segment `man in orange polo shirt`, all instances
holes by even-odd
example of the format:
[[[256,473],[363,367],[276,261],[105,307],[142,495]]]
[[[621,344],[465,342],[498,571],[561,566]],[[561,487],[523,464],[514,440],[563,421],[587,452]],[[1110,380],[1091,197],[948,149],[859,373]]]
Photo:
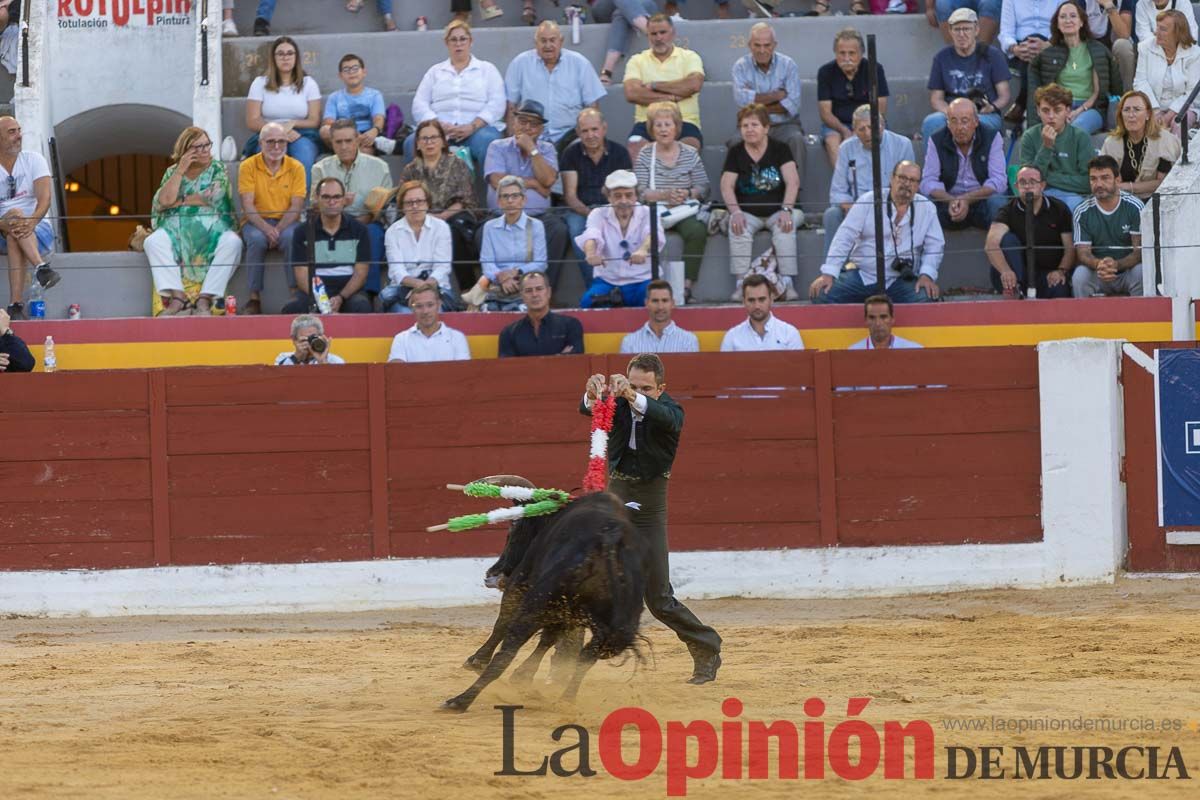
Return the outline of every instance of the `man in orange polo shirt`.
[[[264,262],[268,250],[277,249],[284,255],[285,276],[289,289],[294,290],[296,286],[290,249],[294,228],[298,223],[306,196],[306,180],[304,168],[299,161],[286,155],[287,131],[277,123],[267,123],[260,132],[261,152],[241,162],[238,179],[238,190],[246,217],[241,232],[246,247],[244,261],[248,268],[249,299],[242,307],[242,314],[261,314],[261,294],[264,283]]]

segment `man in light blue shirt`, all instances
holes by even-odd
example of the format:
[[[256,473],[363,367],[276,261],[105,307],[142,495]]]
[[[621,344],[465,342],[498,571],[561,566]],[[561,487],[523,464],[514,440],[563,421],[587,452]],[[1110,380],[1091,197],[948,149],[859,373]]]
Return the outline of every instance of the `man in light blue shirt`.
[[[759,22],[751,27],[748,38],[749,53],[739,58],[732,68],[732,84],[735,106],[740,109],[752,103],[766,105],[770,121],[769,137],[790,145],[802,182],[804,171],[804,137],[799,118],[801,95],[800,73],[796,62],[789,56],[776,52],[777,42],[773,28],[767,22]],[[728,146],[735,146],[740,137],[735,136]]]
[[[830,188],[830,207],[824,212],[824,248],[823,253],[827,255],[835,234],[853,205],[864,193],[872,190],[872,167],[870,109],[866,104],[855,109],[852,119],[854,136],[841,143]],[[897,164],[903,161],[916,161],[911,140],[884,128],[880,147],[881,157],[881,177],[886,182]],[[880,115],[880,126],[884,127],[884,118]]]
[[[535,100],[544,107],[548,122],[540,137],[555,144],[559,153],[575,138],[573,134],[578,115],[585,107],[597,108],[606,91],[591,63],[579,53],[563,49],[563,37],[558,25],[552,21],[543,21],[535,31],[535,48],[518,54],[508,65],[504,81],[508,104],[509,124],[511,128],[513,112],[526,100]]]
[[[526,197],[522,179],[516,176],[505,176],[498,182],[497,193],[502,215],[486,222],[481,229],[480,262],[483,276],[490,282],[484,305],[488,310],[514,310],[521,304],[519,278],[524,272],[547,272],[547,255],[545,229],[541,221],[531,217],[524,212]]]
[[[1019,81],[1021,88],[1009,116],[1008,120],[1019,122],[1026,106],[1029,63],[1048,45],[1051,32],[1051,19],[1060,0],[1003,0],[998,41],[1001,50],[1009,60],[1009,65],[1015,80]]]

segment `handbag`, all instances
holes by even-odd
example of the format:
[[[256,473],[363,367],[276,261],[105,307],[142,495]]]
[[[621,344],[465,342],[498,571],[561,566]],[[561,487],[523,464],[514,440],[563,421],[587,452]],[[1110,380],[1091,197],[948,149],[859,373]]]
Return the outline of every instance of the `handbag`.
[[[493,283],[489,290],[483,307],[490,311],[503,311],[520,310],[519,306],[523,303],[519,288],[516,293],[509,295],[503,293],[500,283]],[[532,219],[527,216],[525,229],[526,233],[526,263],[533,262],[534,242],[532,228]]]
[[[697,215],[702,205],[699,200],[690,199],[682,204],[674,206],[669,206],[661,202],[656,203],[658,211],[658,219],[664,230],[668,230],[681,221]],[[656,153],[657,143],[653,143],[651,151],[650,162],[649,191],[656,191]]]

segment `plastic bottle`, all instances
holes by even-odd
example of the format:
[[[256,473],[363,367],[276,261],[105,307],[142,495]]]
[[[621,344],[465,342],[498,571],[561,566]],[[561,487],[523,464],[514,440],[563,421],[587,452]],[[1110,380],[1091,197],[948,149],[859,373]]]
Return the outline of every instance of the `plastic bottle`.
[[[57,362],[55,352],[55,346],[52,336],[47,335],[44,345],[43,364],[44,372],[49,373],[55,372],[57,368]]]
[[[317,304],[320,314],[328,314],[332,312],[332,306],[330,302],[322,280],[319,276],[312,279],[313,289],[313,296]]]
[[[45,303],[43,290],[39,282],[35,279],[32,283],[30,291],[29,312],[30,319],[45,319]]]
[[[566,13],[570,21],[571,38],[572,44],[577,45],[581,42],[581,37],[582,9],[577,6],[571,6],[566,9]]]

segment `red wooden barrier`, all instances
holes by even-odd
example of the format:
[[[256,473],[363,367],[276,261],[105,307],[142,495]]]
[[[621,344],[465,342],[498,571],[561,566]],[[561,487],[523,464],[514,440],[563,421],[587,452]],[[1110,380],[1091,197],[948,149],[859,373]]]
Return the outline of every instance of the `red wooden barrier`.
[[[586,464],[588,420],[576,412],[587,374],[623,372],[627,359],[617,355],[418,365],[356,365],[318,369],[257,367],[41,374],[5,378],[6,409],[0,414],[0,479],[6,488],[5,514],[0,515],[0,569],[67,568],[481,555],[498,552],[504,531],[425,534],[425,526],[490,507],[442,488],[493,473],[516,472],[543,486],[577,490]],[[1015,347],[916,351],[674,355],[666,358],[668,391],[686,408],[686,424],[672,481],[671,538],[675,550],[1034,541],[1040,538],[1040,451],[1035,350]],[[912,387],[879,391],[844,387]]]

